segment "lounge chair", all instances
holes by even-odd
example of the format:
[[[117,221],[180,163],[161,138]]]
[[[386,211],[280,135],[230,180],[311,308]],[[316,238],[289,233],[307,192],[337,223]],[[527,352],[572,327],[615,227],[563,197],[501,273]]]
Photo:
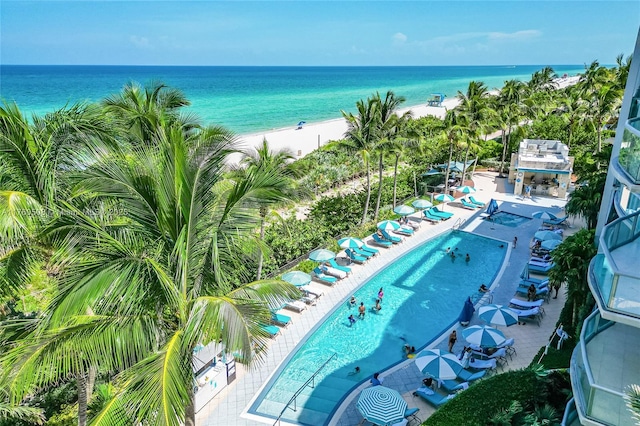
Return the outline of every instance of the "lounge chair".
[[[517,309],[521,309],[525,310],[535,308],[539,308],[542,315],[544,316],[544,310],[542,307],[544,300],[540,299],[535,301],[527,301],[515,298],[510,300],[510,307],[514,307]]]
[[[496,359],[490,359],[484,360],[471,358],[470,360],[469,367],[470,369],[481,370],[495,370],[497,366],[497,362]]]
[[[402,226],[398,229],[393,231],[395,233],[402,235],[408,236],[412,236],[414,235],[414,231],[413,229],[409,227]]]
[[[445,219],[441,218],[443,217],[436,216],[429,210],[424,210],[423,213],[423,220],[426,220],[432,222],[439,222]]]
[[[474,198],[474,197],[470,195],[469,198],[470,202],[479,206],[479,207],[483,207],[487,204],[486,203],[480,202]]]
[[[460,382],[456,380],[446,380],[440,382],[440,386],[448,392],[451,393],[462,390],[466,390],[468,388],[469,384],[468,382]]]
[[[485,376],[486,375],[486,371],[472,372],[466,369],[462,369],[458,374],[458,379],[468,382],[474,381],[479,379]]]
[[[460,386],[464,383],[468,383],[480,379],[486,375],[486,370],[483,370],[473,373],[465,369],[463,369],[458,375],[457,380],[443,380],[439,382],[442,387],[449,392],[457,391],[464,388],[464,386]],[[462,380],[462,382],[458,381],[458,380]]]
[[[462,204],[462,206],[468,209],[475,210],[481,207],[479,206],[468,202],[463,198],[462,198],[459,200]]]
[[[432,405],[437,408],[439,407],[455,396],[455,394],[447,395],[442,395],[437,393],[433,391],[428,388],[420,388],[414,392],[414,395],[421,397],[424,400]]]
[[[307,305],[303,302],[299,300],[292,300],[287,302],[281,307],[300,313],[307,309]]]
[[[439,208],[435,206],[429,209],[429,211],[434,215],[437,217],[441,217],[444,221],[445,220],[449,219],[454,216],[454,214],[449,212],[445,212],[445,211],[439,209]]]
[[[337,278],[328,275],[323,272],[320,268],[316,267],[313,271],[314,275],[313,278],[314,278],[321,282],[325,284],[333,285],[337,282]]]
[[[366,258],[358,255],[353,252],[349,249],[347,249],[346,248],[345,253],[351,261],[353,261],[357,263],[363,263],[368,259]]]
[[[272,338],[276,337],[280,332],[279,328],[273,325],[266,325],[262,324],[261,326],[260,324],[261,329],[265,332]]]
[[[366,251],[375,255],[379,253],[379,250],[375,248],[369,246],[365,244],[364,243],[360,250]]]
[[[271,311],[271,322],[272,324],[284,327],[288,326],[292,321],[291,317],[290,317],[286,315],[280,314],[275,311]]]
[[[508,356],[512,359],[512,356],[517,353],[514,347],[515,340],[514,338],[510,338],[510,339],[505,340],[502,344],[497,346],[497,348],[505,348]]]
[[[350,268],[346,266],[339,265],[335,260],[336,259],[330,259],[328,262],[333,268],[346,273],[347,274],[351,273],[351,268]]]
[[[381,246],[389,248],[390,247],[394,244],[393,243],[389,241],[382,239],[379,235],[375,234],[372,234],[373,242],[378,245]]]
[[[374,253],[369,252],[361,249],[355,248],[351,248],[351,251],[355,254],[364,257],[368,259],[374,256]]]
[[[299,287],[303,292],[305,295],[306,296],[310,296],[308,295],[315,296],[316,299],[323,295],[324,293],[321,292],[319,293],[312,288],[312,287],[308,285],[306,285]]]
[[[558,226],[565,225],[566,219],[567,221],[567,216],[566,216],[562,218],[551,219],[547,219],[543,221],[544,226],[545,225]]]
[[[541,288],[536,288],[536,298],[542,299],[546,299],[545,300],[549,298],[550,292],[548,287],[545,286]],[[516,292],[517,294],[521,294],[527,296],[528,294],[528,286],[525,286],[521,285],[517,288]]]
[[[335,277],[339,279],[343,279],[347,276],[347,272],[341,270],[336,268],[331,267],[331,266],[322,265],[319,267],[324,274]]]
[[[383,236],[386,240],[390,241],[395,244],[401,243],[403,241],[402,238],[390,235],[384,229],[380,229],[381,232]]]
[[[421,410],[418,408],[407,408],[404,414],[404,418],[408,421],[416,420],[419,424],[422,422],[420,418],[416,414]]]
[[[538,325],[540,325],[540,320],[543,316],[540,308],[535,306],[534,308],[523,310],[515,308],[509,308],[517,314],[519,319],[524,320],[534,320],[538,322]]]
[[[548,285],[549,283],[549,278],[545,278],[541,279],[540,278],[528,277],[530,278],[522,279],[520,282],[521,285],[526,284],[527,286],[531,284],[532,283],[538,287],[542,287],[544,285]]]
[[[310,305],[314,306],[316,303],[319,296],[312,294],[306,294],[306,293],[302,296],[301,296],[300,300],[308,305]]]
[[[541,262],[533,260],[529,260],[529,266],[528,266],[530,271],[545,274],[554,266],[554,262]]]

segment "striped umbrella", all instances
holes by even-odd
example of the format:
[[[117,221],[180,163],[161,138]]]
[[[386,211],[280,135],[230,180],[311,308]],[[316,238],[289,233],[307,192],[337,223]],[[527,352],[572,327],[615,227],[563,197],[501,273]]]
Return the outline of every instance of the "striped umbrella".
[[[380,222],[377,224],[378,229],[381,229],[387,231],[392,231],[397,230],[402,226],[396,221],[389,220],[385,220]]]
[[[405,205],[400,205],[393,209],[395,213],[401,216],[406,216],[415,212],[415,209],[409,206]]]
[[[467,327],[463,332],[463,336],[469,343],[481,346],[492,347],[498,346],[506,340],[504,335],[501,331],[489,326],[476,326]]]
[[[456,378],[458,374],[462,369],[462,365],[456,356],[450,352],[437,349],[429,349],[421,352],[416,356],[415,361],[416,365],[422,373],[438,379],[447,380],[451,380]]]
[[[286,273],[282,275],[281,279],[294,285],[299,287],[310,283],[312,279],[310,275],[301,271],[292,271]]]
[[[400,422],[404,419],[405,410],[407,409],[407,404],[400,394],[394,390],[380,385],[367,388],[362,391],[356,404],[358,410],[366,420],[377,425],[383,426],[390,425]]]
[[[455,198],[448,194],[439,194],[435,196],[434,199],[441,202],[450,202],[455,200]]]
[[[350,237],[346,237],[339,240],[338,241],[338,245],[342,248],[360,248],[364,245],[363,241],[357,238]]]
[[[544,211],[539,211],[532,213],[532,217],[535,218],[547,220],[552,219],[552,220],[556,220],[557,218],[556,216],[548,212]]]
[[[324,262],[335,258],[336,257],[336,253],[326,249],[319,249],[310,253],[308,257],[311,260],[319,262]]]
[[[476,191],[476,189],[472,187],[468,186],[461,186],[456,188],[456,191],[459,192],[466,194],[475,193]]]
[[[412,202],[412,206],[416,208],[417,209],[422,210],[433,206],[433,205],[430,201],[421,199],[417,199]]]
[[[509,327],[518,323],[518,315],[510,309],[501,305],[493,304],[489,304],[479,308],[479,317],[490,324]]]

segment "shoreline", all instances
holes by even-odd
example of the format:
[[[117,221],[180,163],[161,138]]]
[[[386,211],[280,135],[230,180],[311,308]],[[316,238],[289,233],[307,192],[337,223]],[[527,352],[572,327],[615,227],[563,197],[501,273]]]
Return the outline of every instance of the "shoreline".
[[[346,121],[341,117],[312,123],[306,123],[300,130],[295,126],[284,127],[246,134],[237,135],[241,150],[260,147],[263,139],[267,139],[270,149],[276,151],[289,148],[297,159],[301,158],[331,141],[342,139],[348,128]],[[431,115],[442,119],[448,110],[456,107],[459,103],[458,98],[446,98],[440,107],[428,106],[424,103],[399,109],[397,113],[402,114],[410,110],[414,119]],[[571,76],[566,78],[559,78],[555,80],[559,90],[570,85],[575,85],[581,76]],[[241,155],[234,155],[230,157],[229,163],[237,163]],[[496,90],[489,93],[495,94]]]

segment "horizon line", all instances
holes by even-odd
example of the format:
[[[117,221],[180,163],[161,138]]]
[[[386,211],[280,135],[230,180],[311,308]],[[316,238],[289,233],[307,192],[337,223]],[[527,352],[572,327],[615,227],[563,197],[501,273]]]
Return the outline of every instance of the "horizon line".
[[[588,63],[578,64],[491,64],[475,65],[471,64],[459,65],[451,64],[429,65],[204,65],[182,64],[178,65],[174,64],[170,65],[164,64],[12,64],[2,63],[0,66],[68,66],[89,67],[93,66],[100,67],[123,67],[127,66],[144,67],[249,67],[270,67],[274,68],[279,67],[305,68],[314,67],[351,67],[355,68],[362,67],[378,67],[382,68],[387,67],[507,67],[530,66],[584,66]],[[600,64],[604,66],[614,65],[616,64]]]

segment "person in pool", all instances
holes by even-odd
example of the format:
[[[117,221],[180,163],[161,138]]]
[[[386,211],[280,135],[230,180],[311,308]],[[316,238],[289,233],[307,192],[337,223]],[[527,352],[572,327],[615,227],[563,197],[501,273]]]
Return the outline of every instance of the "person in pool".
[[[380,299],[377,299],[374,307],[372,307],[372,310],[377,313],[378,312],[382,309],[381,308]]]
[[[481,284],[481,285],[478,290],[479,292],[486,293],[490,291],[488,287],[484,284]]]
[[[384,294],[382,286],[379,290],[378,295],[379,302],[381,302],[383,298]]]
[[[353,315],[352,313],[348,318],[350,328],[355,322],[356,322],[356,320]]]
[[[357,303],[355,296],[356,295],[352,295],[349,301],[350,308],[351,307],[355,307]]]
[[[466,262],[469,262],[470,260],[470,256],[467,252],[465,259]]]
[[[359,313],[359,315],[358,313],[359,318],[364,319],[365,315],[366,309],[363,302],[362,301],[358,309]]]

